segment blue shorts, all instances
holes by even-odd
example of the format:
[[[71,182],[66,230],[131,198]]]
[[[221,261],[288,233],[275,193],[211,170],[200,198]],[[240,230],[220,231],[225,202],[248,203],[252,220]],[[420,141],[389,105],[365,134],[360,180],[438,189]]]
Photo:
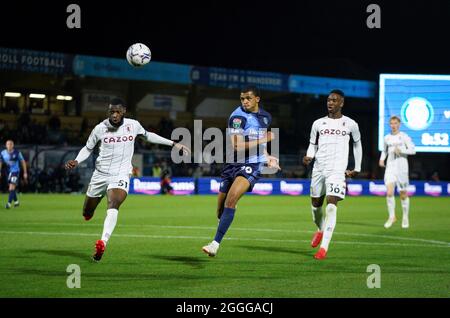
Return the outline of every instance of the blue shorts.
[[[18,185],[19,181],[19,172],[10,172],[8,176],[8,184],[13,184]]]
[[[254,186],[259,179],[261,174],[262,169],[265,163],[248,163],[246,164],[243,163],[239,164],[226,164],[223,169],[221,175],[220,192],[224,193],[228,192],[232,184],[237,176],[241,176],[245,178],[250,182],[250,186],[247,192],[251,192]]]

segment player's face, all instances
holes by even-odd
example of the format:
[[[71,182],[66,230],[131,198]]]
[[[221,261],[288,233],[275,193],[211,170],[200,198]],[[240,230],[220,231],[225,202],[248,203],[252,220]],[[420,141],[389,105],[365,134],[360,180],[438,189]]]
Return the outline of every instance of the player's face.
[[[14,142],[10,140],[9,139],[6,143],[6,148],[8,152],[11,152],[13,150],[14,146]]]
[[[243,107],[246,111],[253,112],[257,111],[258,106],[260,99],[260,97],[255,96],[253,92],[251,91],[247,92],[241,93],[240,97],[241,103]]]
[[[343,97],[337,94],[333,93],[329,95],[327,99],[327,108],[329,113],[332,114],[340,113],[343,106]]]
[[[397,133],[399,130],[400,126],[400,122],[398,120],[394,119],[390,121],[390,126],[392,133]]]
[[[109,107],[108,114],[110,121],[115,124],[119,124],[124,116],[125,112],[125,108],[123,106],[119,105],[110,105]]]

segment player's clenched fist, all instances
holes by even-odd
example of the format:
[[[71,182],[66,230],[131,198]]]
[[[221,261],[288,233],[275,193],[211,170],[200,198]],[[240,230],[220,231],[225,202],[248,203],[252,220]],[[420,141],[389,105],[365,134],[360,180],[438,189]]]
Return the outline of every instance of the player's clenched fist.
[[[358,171],[352,170],[346,170],[345,173],[346,177],[352,178],[357,176],[358,175]]]
[[[268,161],[267,164],[269,168],[274,168],[278,170],[281,170],[281,167],[279,165],[279,159],[273,156],[268,155],[267,158]]]
[[[310,164],[313,159],[313,158],[305,156],[303,158],[303,164],[307,166],[308,165]]]
[[[175,148],[179,151],[182,151],[183,153],[183,155],[189,156],[191,154],[191,150],[186,146],[179,143],[174,143],[173,146]]]
[[[75,160],[69,160],[65,165],[65,169],[68,170],[76,168],[78,166],[78,162]]]
[[[267,142],[269,142],[275,139],[275,134],[273,132],[269,131],[268,133],[267,131],[266,139],[267,137]]]

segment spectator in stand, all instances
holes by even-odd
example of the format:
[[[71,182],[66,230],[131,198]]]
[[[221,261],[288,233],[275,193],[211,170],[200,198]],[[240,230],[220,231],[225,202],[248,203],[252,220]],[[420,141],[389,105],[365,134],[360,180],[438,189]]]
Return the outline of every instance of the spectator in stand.
[[[161,188],[161,194],[169,194],[169,195],[173,194],[173,187],[170,185],[171,181],[171,176],[168,170],[166,169],[162,171],[160,184]]]
[[[440,182],[440,179],[438,171],[434,171],[431,176],[431,180],[435,182]]]
[[[133,165],[132,172],[132,177],[140,177],[140,171],[138,167],[134,166]]]
[[[152,176],[155,177],[160,177],[162,172],[160,164],[157,162],[156,161],[152,168]]]

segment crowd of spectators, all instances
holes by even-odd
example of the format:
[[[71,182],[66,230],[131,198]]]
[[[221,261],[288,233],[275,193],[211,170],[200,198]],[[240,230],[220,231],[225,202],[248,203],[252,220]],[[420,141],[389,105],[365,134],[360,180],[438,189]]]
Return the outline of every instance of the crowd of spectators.
[[[18,116],[16,129],[10,128],[7,122],[1,119],[0,120],[0,134],[3,140],[10,139],[14,140],[16,144],[25,144],[44,145],[48,144],[52,145],[63,144],[66,142],[66,138],[61,128],[61,123],[59,117],[56,115],[51,116],[46,124],[40,123],[35,120],[32,120],[28,113],[22,113]]]
[[[28,182],[25,182],[23,178],[21,178],[20,186],[22,192],[45,193],[70,193],[74,192],[78,193],[82,190],[83,185],[80,181],[80,173],[76,170],[66,171],[63,165],[57,166],[50,165],[44,169],[32,167],[28,169]],[[8,186],[6,169],[2,169],[0,187],[1,192],[6,192]]]

